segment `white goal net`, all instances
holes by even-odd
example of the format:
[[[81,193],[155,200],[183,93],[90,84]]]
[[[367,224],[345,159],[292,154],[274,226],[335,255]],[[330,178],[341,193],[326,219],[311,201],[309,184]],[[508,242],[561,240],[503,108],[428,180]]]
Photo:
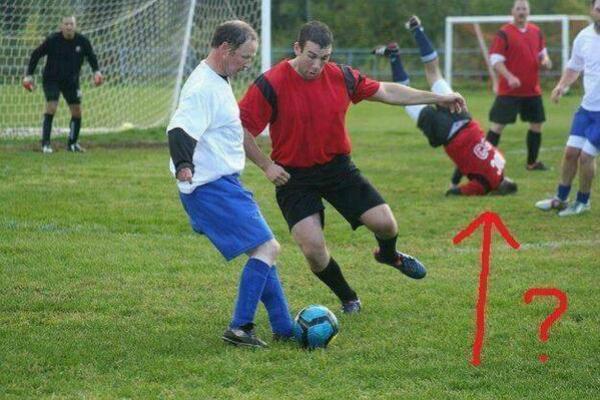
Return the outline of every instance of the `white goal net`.
[[[176,103],[181,85],[191,70],[207,55],[211,35],[216,25],[229,19],[242,19],[250,23],[265,38],[263,30],[271,28],[261,24],[261,4],[264,0],[1,0],[0,6],[0,137],[18,136],[39,134],[45,105],[41,75],[45,62],[45,57],[39,62],[34,75],[36,89],[32,94],[20,87],[31,53],[50,33],[58,31],[62,17],[72,15],[76,17],[78,31],[89,39],[97,56],[105,81],[101,87],[93,87],[91,70],[86,59],[82,68],[80,84],[82,90],[83,132],[107,132],[133,126],[141,128],[165,125]],[[53,126],[54,133],[66,132],[71,117],[62,95]],[[261,58],[257,57],[253,66],[233,82],[238,94],[261,72]],[[270,51],[270,43],[261,42],[261,51]]]
[[[495,78],[491,69],[488,64],[487,52],[496,33],[502,25],[512,21],[512,16],[456,16],[446,17],[445,32],[445,56],[444,74],[448,81],[459,79],[467,80],[471,82],[475,80],[485,80],[489,78],[493,82]],[[554,65],[551,71],[543,72],[542,78],[550,78],[555,79],[559,76],[566,65],[570,52],[571,41],[580,30],[589,24],[589,17],[576,15],[532,15],[527,19],[539,26],[545,35],[547,48]]]

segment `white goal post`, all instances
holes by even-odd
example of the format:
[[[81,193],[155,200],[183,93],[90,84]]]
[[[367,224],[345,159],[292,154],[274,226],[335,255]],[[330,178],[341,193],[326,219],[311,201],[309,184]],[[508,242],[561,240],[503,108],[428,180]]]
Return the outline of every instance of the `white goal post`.
[[[259,54],[249,69],[231,81],[235,92],[239,96],[259,74],[271,66],[271,0],[7,0],[0,2],[0,105],[0,138],[39,135],[45,106],[41,75],[46,61],[45,57],[38,63],[34,76],[36,88],[33,93],[26,92],[21,86],[31,52],[50,34],[58,31],[62,16],[76,16],[78,30],[90,40],[105,79],[104,85],[96,88],[91,83],[91,71],[86,59],[81,70],[80,84],[82,92],[83,132],[110,132],[133,127],[142,128],[165,126],[177,103],[181,86],[193,69],[208,53],[210,40],[215,27],[226,20],[241,19],[253,26],[260,36]],[[68,129],[70,117],[69,110],[62,97],[54,119],[53,134],[65,134]]]
[[[477,32],[481,24],[502,24],[510,22],[514,19],[509,15],[495,15],[493,16],[452,16],[446,17],[445,24],[445,37],[444,74],[447,81],[451,84],[453,76],[453,59],[455,26],[460,25],[469,24],[474,26]],[[552,22],[560,24],[560,42],[561,56],[561,71],[564,70],[569,58],[570,36],[570,24],[574,21],[586,22],[590,21],[589,17],[580,15],[530,15],[528,21],[536,23],[543,23]]]

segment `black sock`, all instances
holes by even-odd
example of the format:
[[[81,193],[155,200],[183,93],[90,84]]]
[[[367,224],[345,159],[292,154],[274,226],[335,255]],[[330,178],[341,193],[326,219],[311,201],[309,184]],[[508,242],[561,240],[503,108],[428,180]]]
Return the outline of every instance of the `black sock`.
[[[460,182],[463,176],[463,175],[458,168],[455,168],[455,169],[451,178],[451,183],[454,185],[458,185]]]
[[[380,256],[386,260],[396,260],[396,247],[397,235],[392,238],[388,239],[382,239],[376,236],[375,237],[379,245]]]
[[[52,114],[44,114],[43,124],[42,135],[42,144],[43,146],[50,145],[50,140],[52,127],[52,123],[54,115]]]
[[[336,261],[331,257],[330,260],[326,268],[319,272],[313,272],[316,276],[332,290],[340,300],[340,301],[344,303],[358,298],[355,292],[350,287],[346,281]]]
[[[501,135],[491,130],[490,129],[487,133],[486,140],[494,146],[497,147],[499,143]]]
[[[526,139],[527,143],[528,157],[527,163],[532,164],[536,162],[539,154],[539,150],[541,145],[541,132],[535,132],[531,130],[528,130]]]
[[[69,138],[68,143],[69,145],[77,143],[81,126],[81,120],[80,116],[79,118],[72,117],[70,123],[70,127]]]

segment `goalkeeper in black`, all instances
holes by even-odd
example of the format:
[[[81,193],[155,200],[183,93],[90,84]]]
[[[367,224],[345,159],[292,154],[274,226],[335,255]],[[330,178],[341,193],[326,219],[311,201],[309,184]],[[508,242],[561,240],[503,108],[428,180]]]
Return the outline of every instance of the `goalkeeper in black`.
[[[50,145],[50,138],[53,118],[57,109],[59,97],[61,93],[69,106],[71,114],[70,126],[67,149],[72,152],[82,152],[83,150],[78,142],[79,133],[81,126],[81,91],[79,85],[79,77],[84,58],[88,61],[94,74],[93,79],[95,87],[103,83],[103,77],[99,69],[97,58],[88,39],[76,31],[76,21],[74,16],[63,17],[60,27],[60,31],[49,35],[42,44],[32,52],[23,82],[24,88],[31,92],[35,87],[33,77],[38,61],[44,56],[48,57],[43,72],[43,86],[46,102],[42,131],[42,152],[47,154],[53,151]]]

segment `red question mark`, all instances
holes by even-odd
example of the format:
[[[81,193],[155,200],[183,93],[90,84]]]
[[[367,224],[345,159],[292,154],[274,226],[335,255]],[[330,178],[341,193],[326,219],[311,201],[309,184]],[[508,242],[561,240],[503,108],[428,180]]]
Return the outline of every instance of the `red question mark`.
[[[549,315],[540,325],[539,337],[542,342],[546,342],[548,339],[548,332],[553,323],[560,318],[563,313],[567,311],[567,294],[558,289],[554,288],[531,288],[524,293],[524,300],[526,304],[529,304],[532,300],[534,296],[553,296],[557,298],[559,302],[557,307],[552,314]],[[550,358],[545,354],[540,354],[539,360],[544,363]]]

